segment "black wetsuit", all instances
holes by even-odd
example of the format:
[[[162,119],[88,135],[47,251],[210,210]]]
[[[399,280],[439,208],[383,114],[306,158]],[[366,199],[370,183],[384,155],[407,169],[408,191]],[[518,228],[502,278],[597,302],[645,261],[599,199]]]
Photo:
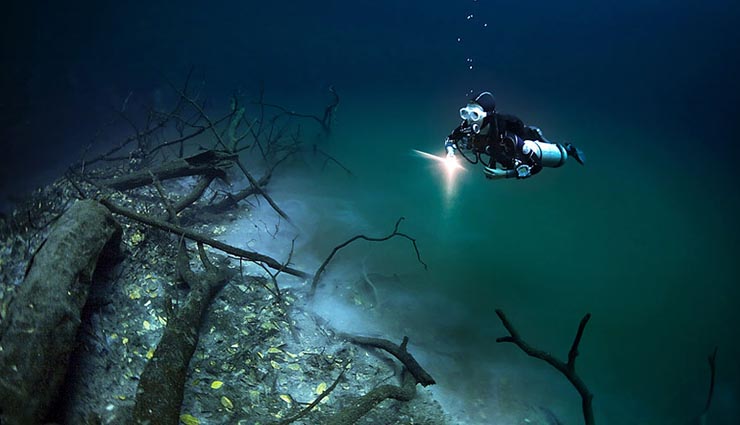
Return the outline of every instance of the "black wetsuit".
[[[480,156],[485,154],[489,157],[488,161],[481,159],[489,168],[496,168],[496,163],[500,164],[505,170],[514,170],[520,165],[527,165],[531,167],[530,176],[538,173],[542,168],[541,161],[531,151],[528,155],[523,153],[524,140],[531,140],[549,143],[534,127],[527,126],[517,116],[495,113],[483,120],[481,131],[477,134],[470,132],[465,121],[448,137],[458,143],[458,148],[470,148]]]

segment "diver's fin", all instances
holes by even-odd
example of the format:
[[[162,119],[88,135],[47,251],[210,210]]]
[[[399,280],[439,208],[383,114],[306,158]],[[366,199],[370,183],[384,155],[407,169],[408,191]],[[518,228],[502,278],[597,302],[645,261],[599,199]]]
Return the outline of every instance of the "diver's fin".
[[[579,164],[584,165],[586,160],[585,155],[582,150],[576,147],[570,143],[565,144],[565,148],[568,154],[574,158]]]

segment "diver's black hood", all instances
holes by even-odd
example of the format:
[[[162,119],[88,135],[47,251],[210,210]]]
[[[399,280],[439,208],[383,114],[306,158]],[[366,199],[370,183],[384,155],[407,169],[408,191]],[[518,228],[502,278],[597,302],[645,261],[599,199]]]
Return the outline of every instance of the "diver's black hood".
[[[487,112],[494,112],[496,108],[495,100],[491,92],[486,91],[479,94],[473,101],[479,105]]]

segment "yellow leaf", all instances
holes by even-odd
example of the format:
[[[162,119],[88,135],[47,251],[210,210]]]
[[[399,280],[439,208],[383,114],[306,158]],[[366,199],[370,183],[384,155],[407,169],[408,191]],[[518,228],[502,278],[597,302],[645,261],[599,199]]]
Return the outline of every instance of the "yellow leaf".
[[[291,404],[292,402],[291,397],[285,394],[281,394],[279,397],[285,402],[288,404]]]
[[[319,395],[323,393],[327,389],[327,385],[325,382],[321,382],[316,388],[315,392]]]
[[[123,337],[122,339],[122,343],[125,345],[128,344],[129,340],[127,337]]]
[[[299,365],[297,364],[290,364],[286,367],[289,369],[295,371],[300,371],[301,369]]]
[[[188,414],[184,414],[180,416],[180,420],[183,424],[188,425],[199,425],[200,423],[198,419],[191,415]]]
[[[152,348],[150,348],[147,353],[146,356],[147,359],[151,359],[153,357],[154,353],[155,350]]]
[[[274,354],[283,352],[278,348],[274,347],[270,347],[267,351],[267,353]]]
[[[218,389],[222,387],[223,386],[223,382],[221,381],[213,381],[211,384],[211,388],[214,389]]]
[[[151,328],[151,324],[146,319],[143,323],[143,328],[146,330],[150,330]]]
[[[273,361],[270,362],[271,366],[275,369],[279,369],[281,368],[280,364],[273,360]]]
[[[227,409],[229,409],[229,410],[234,408],[234,406],[230,399],[224,396],[222,396],[220,400],[222,405],[223,406]]]
[[[298,355],[291,353],[287,351],[285,351],[285,354],[289,356],[290,358],[294,358],[298,357]]]

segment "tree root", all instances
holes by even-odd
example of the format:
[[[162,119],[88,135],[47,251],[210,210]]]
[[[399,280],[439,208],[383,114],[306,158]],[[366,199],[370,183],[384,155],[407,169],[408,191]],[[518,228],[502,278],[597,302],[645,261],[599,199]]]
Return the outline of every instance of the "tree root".
[[[213,298],[234,274],[231,270],[214,266],[208,259],[202,244],[198,243],[199,254],[206,271],[199,274],[192,272],[185,249],[181,245],[177,261],[178,274],[191,288],[184,305],[177,310],[174,316],[169,317],[165,330],[152,358],[147,364],[141,376],[137,389],[134,411],[134,423],[152,425],[178,425],[183,396],[183,392],[189,363],[198,343],[201,323],[205,313]]]
[[[401,401],[411,401],[415,396],[417,383],[413,376],[408,370],[404,370],[402,382],[401,386],[391,385],[382,385],[372,390],[368,393],[350,402],[348,406],[327,420],[326,425],[349,425],[354,424],[363,416],[384,400],[389,399],[393,399]]]

